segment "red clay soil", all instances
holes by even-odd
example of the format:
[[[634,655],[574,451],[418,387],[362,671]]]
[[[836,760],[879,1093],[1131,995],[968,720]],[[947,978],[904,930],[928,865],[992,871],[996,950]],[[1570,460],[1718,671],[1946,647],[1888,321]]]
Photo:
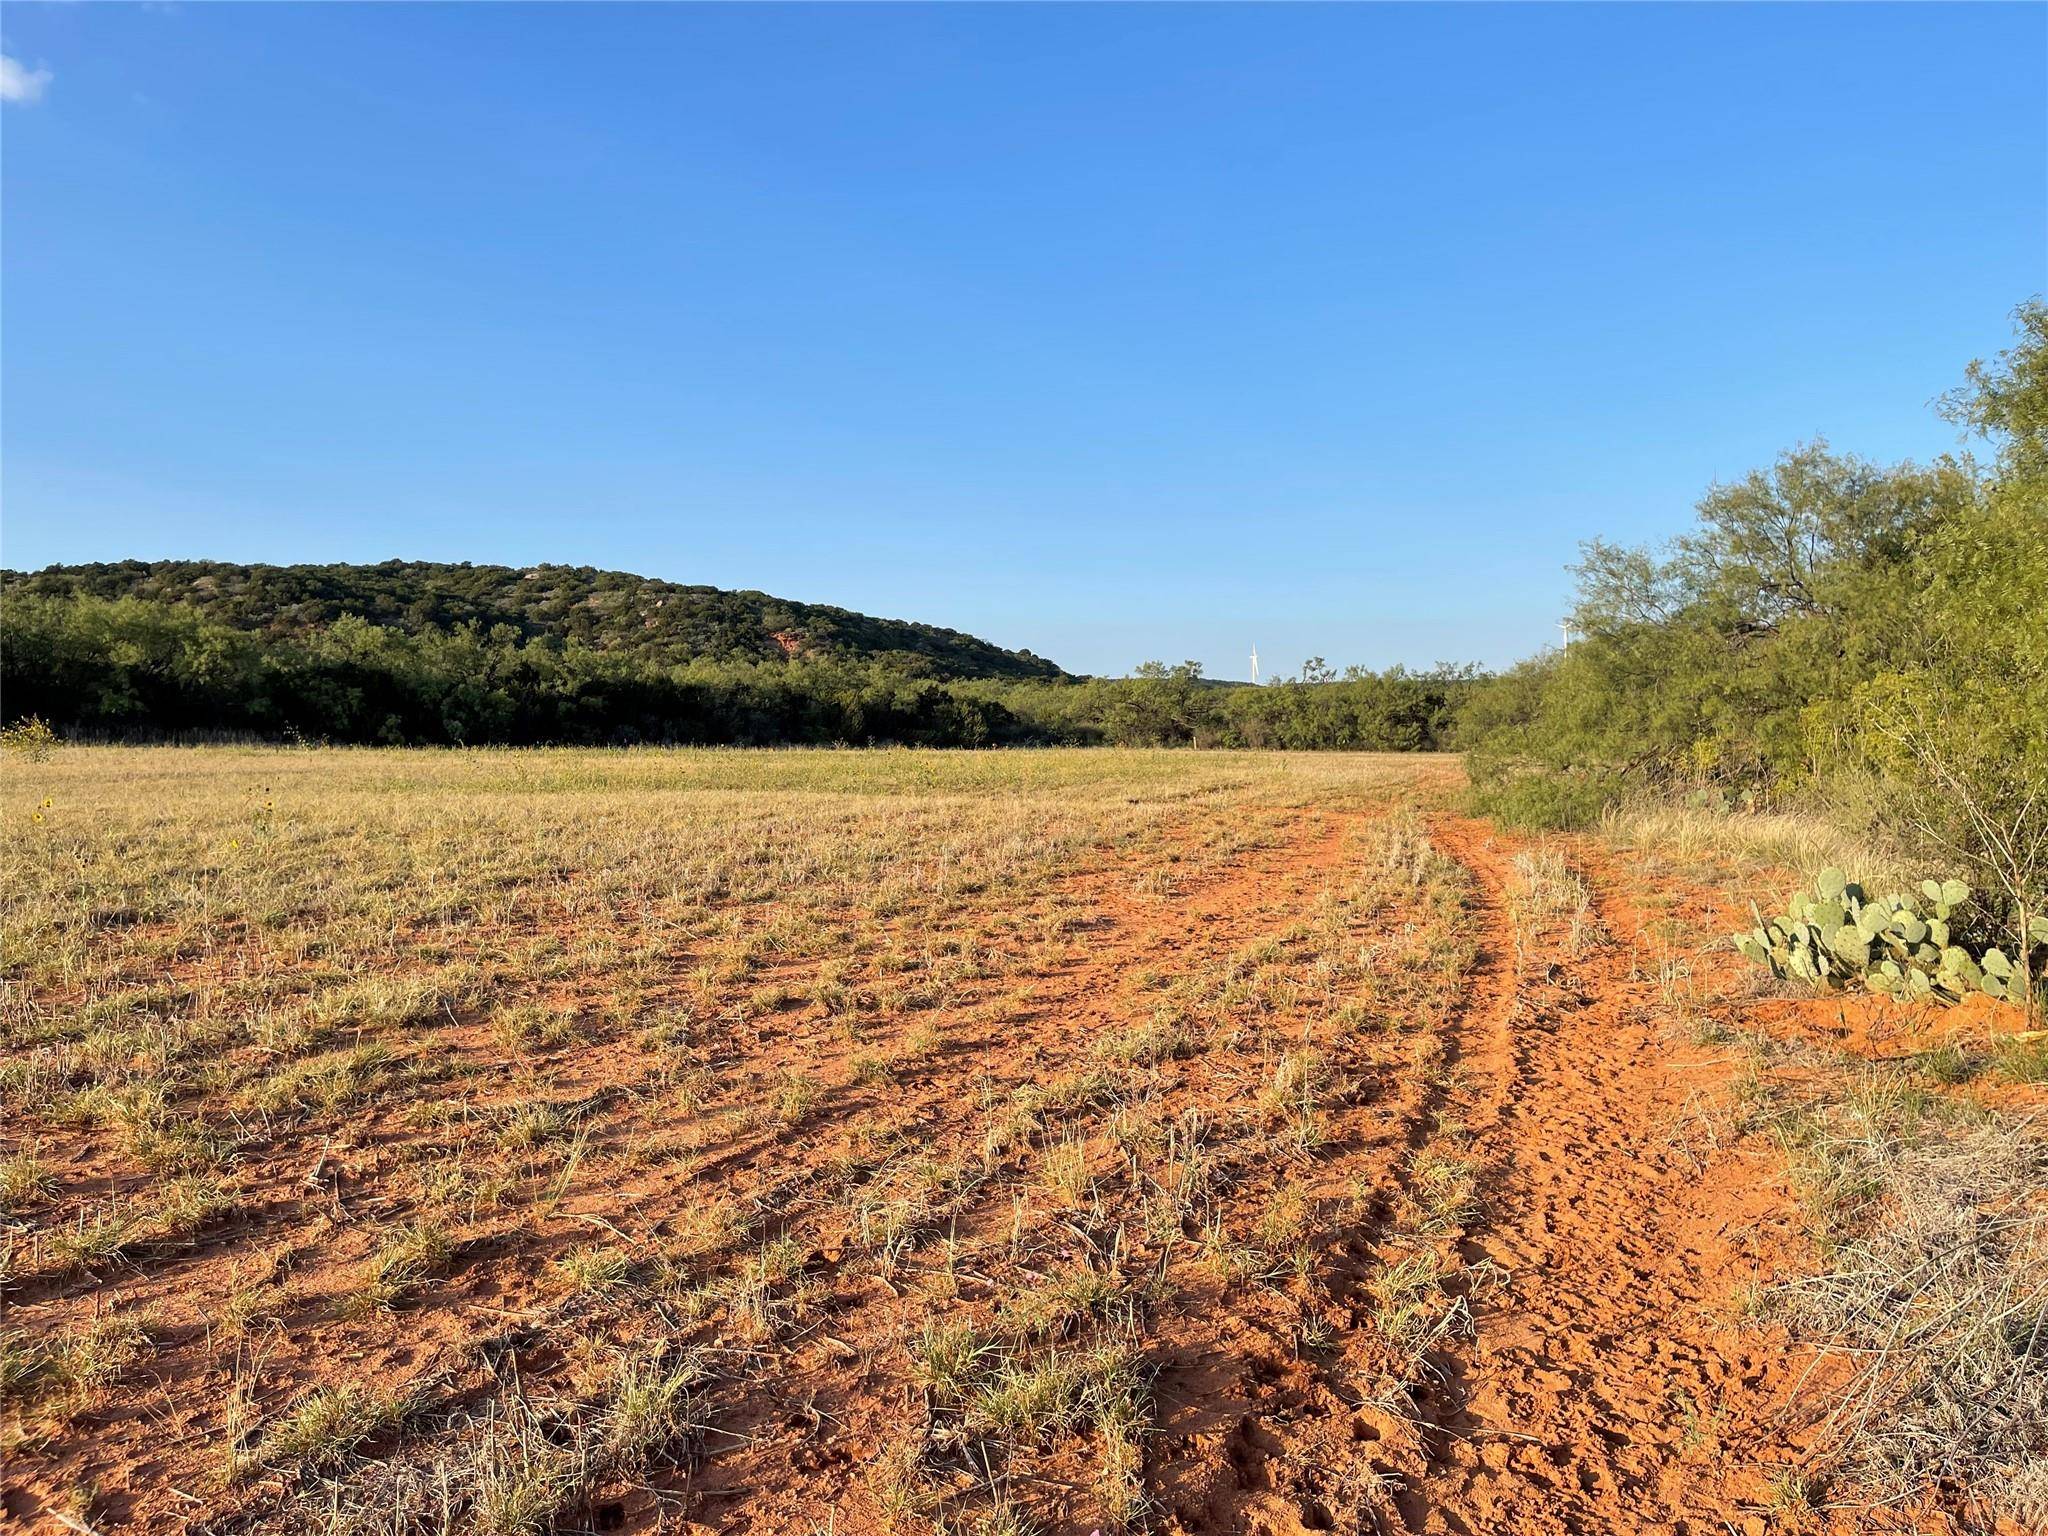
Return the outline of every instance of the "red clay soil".
[[[1483,1298],[1474,1337],[1452,1366],[1439,1450],[1427,1475],[1398,1500],[1411,1532],[1578,1532],[1955,1531],[1955,1518],[1926,1501],[1905,1510],[1846,1501],[1814,1511],[1785,1496],[1790,1477],[1807,1474],[1819,1423],[1846,1368],[1739,1317],[1747,1289],[1812,1266],[1776,1149],[1715,1130],[1736,1065],[1726,1048],[1689,1045],[1676,1025],[1671,987],[1733,969],[1716,922],[1673,936],[1676,925],[1658,915],[1676,895],[1694,909],[1716,905],[1708,891],[1650,884],[1602,844],[1575,838],[1567,850],[1607,937],[1573,959],[1558,935],[1510,980],[1493,964],[1461,1030],[1468,1085],[1455,1101],[1489,1166],[1483,1215],[1464,1240],[1468,1263],[1499,1266],[1506,1279]],[[1721,1009],[1725,1021],[1778,1038],[1801,1037],[1873,1057],[2009,1033],[2023,1022],[2014,1008],[1915,1009],[1881,999],[1762,998]],[[1514,843],[1481,822],[1442,820],[1435,837],[1475,875],[1487,951],[1510,955],[1515,939],[1505,906]]]
[[[1738,1321],[1744,1288],[1783,1273],[1806,1258],[1779,1163],[1770,1148],[1719,1145],[1708,1118],[1734,1063],[1678,1044],[1625,877],[1607,861],[1578,850],[1607,940],[1560,964],[1519,965],[1506,895],[1514,843],[1480,822],[1440,818],[1432,837],[1472,874],[1477,956],[1447,1044],[1451,1089],[1410,1111],[1408,1140],[1420,1145],[1433,1128],[1460,1127],[1481,1164],[1479,1214],[1448,1240],[1463,1264],[1475,1323],[1470,1337],[1434,1354],[1410,1415],[1359,1401],[1332,1381],[1308,1382],[1273,1349],[1247,1386],[1242,1359],[1173,1382],[1185,1402],[1164,1414],[1165,1448],[1153,1470],[1166,1495],[1167,1529],[1217,1535],[1363,1529],[1405,1533],[1674,1533],[1941,1529],[1940,1516],[1781,1514],[1772,1498],[1772,1473],[1798,1469],[1831,1373],[1780,1333]],[[1187,1422],[1229,1425],[1222,1439],[1227,1472],[1198,1504],[1174,1499],[1173,1455]],[[1389,1233],[1357,1231],[1355,1250],[1368,1255]],[[1562,954],[1563,935],[1545,935],[1539,953]]]
[[[1081,911],[1081,948],[1028,980],[1029,996],[994,1014],[982,1004],[1016,990],[1017,977],[961,989],[940,1038],[879,1083],[856,1078],[845,1033],[813,1012],[767,1013],[711,1041],[700,1063],[728,1099],[800,1070],[833,1090],[796,1136],[770,1118],[729,1130],[714,1101],[690,1116],[636,1090],[647,1058],[631,1041],[574,1046],[548,1066],[549,1101],[574,1103],[590,1133],[589,1160],[622,1153],[627,1160],[596,1186],[585,1180],[558,1208],[518,1210],[466,1232],[446,1281],[386,1317],[351,1317],[344,1299],[371,1259],[365,1212],[396,1221],[409,1213],[394,1174],[401,1150],[430,1136],[397,1106],[312,1125],[296,1143],[268,1148],[250,1170],[268,1194],[182,1254],[108,1275],[19,1274],[5,1299],[7,1325],[32,1336],[78,1329],[112,1305],[151,1316],[153,1347],[138,1376],[54,1439],[10,1452],[0,1470],[0,1530],[70,1531],[73,1490],[90,1486],[95,1530],[299,1529],[270,1507],[282,1485],[262,1475],[223,1492],[224,1415],[241,1363],[215,1339],[221,1302],[233,1289],[273,1277],[283,1284],[282,1327],[252,1348],[257,1408],[267,1419],[313,1386],[428,1381],[451,1407],[476,1400],[508,1359],[536,1395],[565,1370],[560,1351],[525,1327],[561,1300],[552,1262],[576,1247],[605,1241],[634,1254],[673,1238],[711,1203],[787,1213],[737,1246],[786,1234],[802,1241],[804,1279],[824,1295],[825,1323],[772,1346],[721,1392],[709,1453],[671,1488],[630,1490],[603,1514],[607,1529],[679,1529],[678,1501],[704,1527],[777,1533],[838,1518],[840,1530],[882,1528],[865,1474],[905,1417],[895,1380],[880,1390],[872,1369],[878,1352],[897,1358],[931,1310],[928,1252],[917,1255],[910,1280],[877,1280],[855,1242],[837,1168],[896,1145],[941,1161],[980,1145],[984,1100],[1085,1067],[1088,1043],[1148,1016],[1155,1003],[1137,979],[1147,967],[1169,973],[1213,961],[1298,919],[1341,874],[1342,831],[1357,819],[1302,813],[1285,836],[1214,865],[1183,865],[1169,901],[1138,893],[1116,863],[1066,882],[1061,899]],[[1000,1207],[962,1211],[948,1234],[963,1249],[999,1244],[1012,1217],[1006,1194]],[[502,1055],[483,1029],[453,1023],[428,1031],[427,1056]],[[70,1187],[89,1154],[82,1137],[51,1137],[43,1149]],[[1080,1231],[1044,1257],[1086,1263],[1088,1235]],[[969,1271],[958,1280],[962,1305],[989,1290]]]
[[[1727,1063],[1676,1050],[1661,1009],[1656,969],[1616,871],[1581,860],[1607,940],[1556,966],[1532,964],[1510,979],[1496,961],[1485,1000],[1463,1032],[1467,1084],[1457,1103],[1488,1169],[1484,1214],[1464,1242],[1468,1263],[1497,1266],[1506,1278],[1480,1302],[1475,1339],[1459,1361],[1435,1464],[1401,1505],[1411,1531],[1676,1532],[1765,1528],[1766,1470],[1796,1463],[1813,1361],[1781,1338],[1734,1325],[1741,1289],[1769,1277],[1795,1246],[1787,1228],[1788,1193],[1767,1149],[1715,1146],[1700,1136],[1696,1112],[1730,1071]],[[1515,939],[1505,905],[1509,849],[1482,824],[1445,821],[1437,840],[1475,874],[1489,953],[1511,956]]]
[[[1781,1514],[1772,1506],[1772,1473],[1802,1466],[1831,1374],[1782,1335],[1739,1319],[1744,1290],[1809,1262],[1776,1152],[1716,1132],[1733,1053],[1679,1039],[1637,878],[1596,846],[1571,845],[1604,933],[1574,953],[1556,932],[1519,954],[1508,899],[1516,844],[1479,822],[1440,816],[1430,835],[1471,877],[1463,989],[1422,1043],[1443,1069],[1426,1078],[1353,1030],[1308,1038],[1344,1085],[1321,1156],[1264,1150],[1235,1171],[1244,1210],[1296,1189],[1324,1219],[1323,1288],[1179,1290],[1146,1341],[1156,1419],[1143,1468],[1152,1528],[1207,1536],[1333,1530],[1545,1536],[1570,1533],[1946,1530],[1939,1515]],[[940,1160],[968,1155],[985,1133],[973,1100],[1071,1071],[1076,1047],[1150,1015],[1144,972],[1212,964],[1277,934],[1344,883],[1359,815],[1303,815],[1291,836],[1190,875],[1169,901],[1141,896],[1114,870],[1076,883],[1094,911],[1086,952],[1032,978],[1028,1002],[998,1017],[983,1009],[887,1082],[863,1084],[827,1020],[771,1013],[723,1046],[720,1074],[805,1069],[836,1090],[801,1136],[763,1124],[719,1140],[627,1091],[642,1062],[629,1046],[592,1049],[554,1089],[585,1094],[596,1152],[667,1142],[690,1156],[622,1161],[616,1181],[467,1237],[447,1283],[374,1330],[344,1320],[336,1297],[367,1258],[367,1242],[324,1211],[387,1198],[380,1171],[407,1129],[395,1119],[336,1129],[324,1194],[301,1189],[311,1147],[279,1155],[279,1204],[159,1275],[122,1282],[168,1324],[155,1380],[0,1475],[0,1529],[59,1530],[62,1490],[95,1479],[104,1530],[285,1529],[280,1486],[258,1478],[229,1497],[188,1493],[217,1461],[228,1375],[211,1347],[206,1309],[179,1302],[196,1284],[225,1295],[257,1256],[291,1254],[293,1306],[260,1386],[266,1414],[315,1382],[434,1377],[456,1403],[489,1387],[478,1360],[514,1357],[529,1392],[564,1365],[543,1343],[522,1355],[521,1320],[550,1297],[550,1262],[581,1241],[660,1244],[686,1225],[710,1193],[777,1214],[774,1230],[799,1242],[817,1321],[755,1355],[745,1380],[722,1388],[704,1455],[665,1487],[628,1490],[601,1512],[607,1529],[841,1533],[895,1529],[875,1498],[871,1466],[920,1410],[902,1359],[926,1320],[982,1315],[996,1296],[977,1255],[1036,1274],[1113,1263],[1142,1274],[1151,1254],[1103,1251],[1109,1228],[1083,1208],[1047,1224],[1019,1249],[1012,1198],[999,1182],[951,1212],[946,1238],[966,1260],[942,1274],[928,1251],[892,1279],[861,1259],[842,1173],[874,1140],[852,1140],[854,1117],[881,1112],[894,1143]],[[1477,1212],[1438,1236],[1473,1318],[1469,1333],[1434,1350],[1403,1408],[1374,1393],[1369,1286],[1393,1256],[1418,1150],[1450,1129],[1479,1163]],[[1153,1090],[1165,1113],[1249,1103],[1272,1064],[1216,1051],[1162,1066]],[[78,1321],[99,1304],[87,1286],[30,1280],[17,1294],[15,1325]],[[1057,1528],[1087,1536],[1089,1511],[1039,1508]],[[451,1025],[448,1049],[476,1045]]]
[[[953,1294],[936,1302],[928,1285],[930,1258],[893,1284],[850,1283],[837,1299],[829,1327],[750,1384],[746,1399],[719,1423],[720,1450],[693,1477],[691,1517],[701,1528],[759,1534],[826,1529],[841,1533],[920,1530],[917,1519],[894,1523],[877,1507],[872,1469],[917,1413],[917,1395],[876,1365],[881,1342],[916,1338],[923,1327],[979,1316],[999,1289],[980,1263],[994,1270],[1015,1216],[1008,1193],[969,1204],[947,1219],[946,1238],[969,1258],[946,1283]],[[1100,1041],[1144,1018],[1149,1005],[1139,978],[1150,970],[1178,973],[1213,964],[1297,919],[1343,875],[1344,836],[1356,816],[1304,816],[1284,843],[1232,860],[1228,867],[1186,882],[1164,903],[1132,894],[1127,880],[1090,879],[1096,916],[1084,956],[1038,979],[1031,1006],[978,1038],[948,1046],[953,1059],[927,1083],[905,1083],[901,1091],[919,1101],[902,1134],[936,1158],[978,1138],[982,1124],[966,1105],[970,1070],[1010,1083],[1046,1083],[1074,1070],[1078,1042]],[[1055,1226],[1032,1260],[1041,1279],[1106,1262],[1107,1229],[1080,1211]],[[1163,1094],[1192,1103],[1248,1097],[1252,1083],[1216,1084],[1204,1063],[1194,1061],[1160,1085]],[[855,1256],[852,1234],[828,1215],[820,1247],[832,1266]],[[1073,1517],[1058,1528],[1084,1534],[1093,1523]]]

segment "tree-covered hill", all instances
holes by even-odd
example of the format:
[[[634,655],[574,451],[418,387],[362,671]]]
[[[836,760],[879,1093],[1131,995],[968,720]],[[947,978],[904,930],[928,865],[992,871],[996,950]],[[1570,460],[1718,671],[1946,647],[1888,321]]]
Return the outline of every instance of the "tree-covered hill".
[[[947,747],[1070,742],[1428,749],[1446,745],[1458,701],[1475,683],[1470,669],[1336,675],[1319,664],[1265,689],[1214,684],[1194,665],[1143,664],[1130,679],[1076,678],[1027,651],[1007,651],[958,632],[818,606],[578,568],[408,564],[273,567],[198,562],[127,562],[0,573],[0,721],[40,720],[71,739],[144,740],[228,736],[395,745],[497,743],[909,744]]]
[[[971,635],[915,622],[877,618],[836,607],[788,601],[751,591],[729,591],[583,567],[531,567],[392,561],[371,565],[240,565],[211,561],[125,561],[52,567],[33,573],[0,571],[4,597],[135,599],[185,606],[234,629],[276,636],[304,636],[349,615],[412,635],[474,623],[485,630],[510,625],[524,641],[546,637],[660,668],[696,661],[778,661],[794,655],[877,662],[909,678],[1059,680],[1068,674],[1027,650],[1006,650]]]

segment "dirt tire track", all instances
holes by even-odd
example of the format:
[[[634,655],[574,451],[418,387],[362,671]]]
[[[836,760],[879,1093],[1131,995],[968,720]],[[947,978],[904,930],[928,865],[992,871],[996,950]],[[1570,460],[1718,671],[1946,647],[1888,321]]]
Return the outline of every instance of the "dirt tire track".
[[[1464,952],[1437,957],[1449,981],[1443,1002],[1418,1004],[1430,1014],[1426,1027],[1406,1033],[1359,1032],[1340,1027],[1318,1034],[1315,1046],[1338,1071],[1368,1086],[1363,1094],[1332,1113],[1332,1137],[1289,1176],[1324,1194],[1319,1204],[1337,1223],[1326,1231],[1317,1279],[1289,1302],[1259,1290],[1213,1299],[1208,1324],[1177,1336],[1158,1358],[1159,1439],[1148,1459],[1148,1481],[1159,1502],[1159,1529],[1213,1536],[1305,1536],[1309,1532],[1383,1529],[1387,1492],[1444,1438],[1437,1422],[1461,1402],[1455,1360],[1433,1360],[1403,1389],[1391,1374],[1400,1353],[1375,1331],[1373,1280],[1395,1254],[1412,1251],[1418,1239],[1404,1225],[1418,1203],[1412,1163],[1450,1113],[1461,1060],[1495,1052],[1505,1040],[1514,997],[1512,957],[1504,950],[1458,945]],[[1397,928],[1409,944],[1424,912],[1384,893],[1351,913],[1353,940],[1369,944]],[[1293,1329],[1303,1314],[1318,1312],[1334,1327],[1328,1348],[1304,1349]],[[1391,1385],[1406,1404],[1397,1414],[1382,1411],[1380,1394]],[[1337,1189],[1376,1191],[1364,1202],[1330,1196]],[[1432,852],[1418,822],[1416,852]]]
[[[1610,873],[1591,878],[1596,913],[1613,937],[1566,964],[1495,979],[1464,1022],[1464,1082],[1449,1096],[1481,1159],[1484,1214],[1461,1244],[1469,1262],[1497,1265],[1505,1278],[1476,1305],[1477,1326],[1450,1375],[1464,1399],[1439,1419],[1445,1433],[1429,1474],[1399,1501],[1408,1529],[1419,1532],[1626,1533],[1761,1529],[1762,1467],[1791,1459],[1785,1411],[1807,1357],[1794,1358],[1781,1341],[1732,1324],[1734,1293],[1763,1268],[1752,1238],[1783,1213],[1783,1182],[1739,1150],[1688,1151],[1675,1136],[1688,1098],[1721,1068],[1682,1066],[1660,1028],[1657,985],[1639,963],[1637,920]],[[1514,848],[1484,823],[1442,818],[1431,829],[1439,847],[1471,871],[1481,953],[1514,970],[1515,932],[1507,900]]]
[[[1515,1020],[1521,1007],[1514,936],[1505,911],[1505,866],[1487,849],[1460,835],[1465,825],[1436,817],[1428,822],[1430,843],[1463,868],[1471,890],[1465,904],[1473,947],[1459,1006],[1443,1026],[1441,1064],[1406,1111],[1405,1139],[1408,1156],[1396,1171],[1393,1188],[1411,1206],[1417,1194],[1414,1161],[1449,1124],[1479,1138],[1481,1156],[1491,1157],[1484,1134],[1496,1123],[1515,1075]],[[1422,1376],[1408,1387],[1416,1415],[1410,1421],[1431,1474],[1452,1463],[1457,1447],[1476,1430],[1466,1409],[1471,1390],[1463,1351],[1432,1351]],[[1470,1291],[1492,1257],[1475,1238],[1476,1222],[1450,1235],[1464,1272],[1446,1276],[1446,1289],[1477,1305]],[[1429,1497],[1410,1481],[1394,1498],[1394,1510],[1409,1532],[1432,1530]]]

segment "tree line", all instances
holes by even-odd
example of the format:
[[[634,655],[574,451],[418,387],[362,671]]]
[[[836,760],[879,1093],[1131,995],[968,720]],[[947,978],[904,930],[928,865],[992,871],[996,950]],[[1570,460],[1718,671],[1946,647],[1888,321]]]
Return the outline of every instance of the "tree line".
[[[1515,823],[1544,826],[1581,825],[1624,796],[1680,797],[1717,806],[1802,805],[1892,836],[1898,847],[1967,874],[2014,934],[2048,911],[2048,308],[2036,299],[2018,309],[2016,342],[1992,361],[1973,363],[1940,407],[1974,446],[1930,464],[1877,465],[1816,442],[1786,451],[1772,465],[1705,493],[1693,529],[1661,550],[1588,543],[1579,565],[1574,644],[1516,667],[1472,690],[1458,726],[1481,807]]]
[[[957,747],[1070,744],[1439,750],[1450,745],[1459,704],[1477,680],[1473,669],[1333,673],[1314,661],[1301,677],[1256,689],[1203,680],[1197,664],[1144,664],[1128,679],[929,678],[892,655],[801,654],[773,661],[703,657],[669,665],[640,654],[473,620],[405,629],[346,614],[320,625],[258,631],[236,626],[190,603],[13,589],[0,607],[0,692],[8,718],[40,717],[69,737],[135,740],[235,736],[384,745],[887,744]]]

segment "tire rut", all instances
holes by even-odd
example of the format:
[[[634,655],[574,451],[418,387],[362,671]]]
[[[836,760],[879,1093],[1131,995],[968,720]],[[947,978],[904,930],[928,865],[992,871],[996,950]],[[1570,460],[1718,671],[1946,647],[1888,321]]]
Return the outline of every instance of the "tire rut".
[[[1787,1451],[1776,1431],[1796,1367],[1767,1339],[1732,1324],[1732,1295],[1756,1265],[1738,1235],[1769,1220],[1783,1193],[1726,1150],[1700,1157],[1673,1134],[1701,1074],[1685,1070],[1665,1033],[1657,983],[1640,965],[1635,917],[1612,876],[1588,880],[1595,915],[1611,937],[1539,970],[1517,954],[1510,894],[1516,845],[1480,822],[1441,818],[1432,829],[1437,845],[1470,872],[1481,948],[1508,972],[1474,972],[1482,996],[1461,1018],[1460,1070],[1444,1111],[1461,1119],[1480,1167],[1482,1214],[1459,1239],[1469,1266],[1499,1279],[1476,1293],[1474,1332],[1441,1363],[1451,1401],[1436,1416],[1429,1473],[1397,1501],[1410,1532],[1629,1533],[1742,1529],[1757,1517],[1761,1459]]]

